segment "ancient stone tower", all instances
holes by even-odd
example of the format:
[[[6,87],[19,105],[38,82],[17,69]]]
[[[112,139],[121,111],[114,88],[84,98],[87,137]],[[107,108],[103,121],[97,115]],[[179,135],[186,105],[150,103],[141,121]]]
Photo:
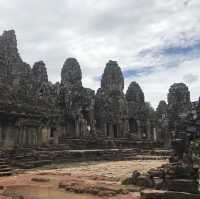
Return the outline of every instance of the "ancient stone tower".
[[[167,103],[163,100],[161,101],[160,101],[158,106],[156,110],[156,124],[157,134],[157,138],[158,142],[162,143],[167,147],[169,146],[170,142],[170,133],[168,131],[168,107]]]
[[[124,79],[121,70],[116,61],[109,61],[106,65],[101,81],[101,88],[98,89],[95,99],[95,113],[96,125],[97,131],[99,135],[104,136],[118,138],[127,136],[128,132],[128,108],[126,99],[123,92],[124,84]]]
[[[61,76],[61,91],[60,95],[61,101],[61,106],[64,110],[64,119],[65,131],[64,136],[69,137],[86,137],[91,136],[94,132],[95,127],[94,118],[94,91],[90,89],[82,87],[82,74],[80,66],[77,60],[73,58],[68,58],[65,62],[62,69]]]
[[[14,85],[18,85],[20,80],[20,79],[24,78],[23,79],[29,78],[30,76],[31,69],[29,65],[23,62],[18,52],[17,45],[17,41],[16,36],[14,30],[9,30],[11,31],[4,31],[3,35],[1,36],[0,37],[0,58],[1,72],[0,79],[4,80],[5,81]]]
[[[48,82],[48,78],[47,71],[45,64],[43,61],[38,61],[40,62],[36,62],[33,66],[32,71],[32,76],[33,80],[39,84],[43,83],[44,82]]]
[[[62,68],[61,75],[61,83],[67,85],[69,87],[82,87],[82,74],[80,66],[78,62],[75,58],[67,58]]]
[[[159,119],[163,119],[167,117],[167,111],[168,107],[167,103],[163,100],[161,100],[158,105],[157,109],[156,110],[156,114]]]
[[[126,93],[126,97],[128,104],[128,110],[129,126],[130,134],[133,138],[138,139],[152,139],[152,135],[153,131],[152,126],[152,122],[150,117],[151,112],[150,108],[147,103],[145,103],[144,93],[143,92],[141,88],[137,82],[131,82]]]
[[[126,97],[128,104],[128,110],[129,124],[130,134],[134,137],[138,139],[141,139],[143,134],[145,133],[145,126],[147,126],[143,123],[145,123],[145,107],[144,94],[141,88],[138,83],[134,82],[131,82],[126,93]]]
[[[170,87],[168,95],[168,111],[169,125],[169,129],[173,131],[176,130],[174,131],[178,130],[179,126],[181,128],[179,125],[180,120],[184,119],[191,110],[190,92],[189,91],[188,87],[183,83],[175,83]]]

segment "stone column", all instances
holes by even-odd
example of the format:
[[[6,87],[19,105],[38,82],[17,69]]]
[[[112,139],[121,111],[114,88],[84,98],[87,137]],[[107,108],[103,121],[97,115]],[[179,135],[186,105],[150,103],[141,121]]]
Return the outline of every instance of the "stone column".
[[[153,131],[153,137],[154,141],[158,142],[157,141],[157,136],[158,138],[156,128],[154,126]]]
[[[110,123],[109,126],[109,133],[110,131],[109,136],[113,138],[114,138],[113,124],[114,123]]]
[[[107,123],[104,123],[104,127],[103,125],[104,129],[104,130],[103,133],[104,131],[104,136],[107,137]]]
[[[147,139],[150,140],[151,140],[151,124],[149,120],[147,120]]]
[[[75,121],[75,136],[77,139],[80,135],[80,130],[79,123],[80,125],[80,120],[79,119]]]
[[[139,120],[135,121],[137,122],[137,135],[138,139],[141,139],[142,138],[141,125]]]
[[[2,130],[3,132],[2,127],[0,124],[0,144],[2,147],[2,140],[3,142],[2,137]]]

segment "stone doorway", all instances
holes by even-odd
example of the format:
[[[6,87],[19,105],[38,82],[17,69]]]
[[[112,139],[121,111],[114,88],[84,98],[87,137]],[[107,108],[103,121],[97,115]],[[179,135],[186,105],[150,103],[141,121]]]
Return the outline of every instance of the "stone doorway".
[[[76,137],[76,123],[75,119],[69,119],[67,122],[66,129],[67,127],[66,137],[72,137],[70,138]]]
[[[131,118],[130,120],[129,118],[129,125],[130,133],[134,133],[137,132],[138,129],[137,122],[135,119]]]
[[[83,118],[87,121],[88,125],[90,122],[90,112],[87,110],[82,110],[81,112],[83,116]]]
[[[50,138],[54,138],[56,129],[55,127],[51,127],[50,132]]]

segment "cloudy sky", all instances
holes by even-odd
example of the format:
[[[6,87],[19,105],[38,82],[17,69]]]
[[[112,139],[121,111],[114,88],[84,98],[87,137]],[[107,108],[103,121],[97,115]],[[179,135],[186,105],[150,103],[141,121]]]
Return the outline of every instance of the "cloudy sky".
[[[108,60],[117,60],[122,69],[125,77],[125,91],[130,81],[137,81],[141,86],[145,94],[146,101],[149,101],[155,108],[160,100],[165,99],[170,85],[175,82],[185,82],[190,88],[192,100],[197,100],[200,95],[200,0],[94,0],[5,0],[0,0],[0,31],[11,29],[15,29],[18,40],[18,47],[23,60],[31,65],[38,60],[44,60],[48,70],[49,79],[53,82],[59,81],[61,68],[66,58],[71,57],[77,58],[82,68],[83,74],[83,86],[92,88],[96,90],[100,85],[99,79]]]

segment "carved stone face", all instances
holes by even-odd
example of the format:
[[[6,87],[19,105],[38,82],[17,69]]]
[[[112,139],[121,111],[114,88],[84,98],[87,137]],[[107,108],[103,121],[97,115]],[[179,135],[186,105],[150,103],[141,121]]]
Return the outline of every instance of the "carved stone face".
[[[33,67],[32,72],[33,80],[36,82],[40,83],[44,82],[48,82],[48,77],[46,67],[44,62],[42,61],[38,61],[40,62],[36,62]]]
[[[102,78],[101,83],[101,88],[108,90],[116,90],[123,91],[124,87],[124,80],[123,75],[120,68],[117,63],[118,62],[113,61],[109,61],[106,65]]]
[[[144,94],[141,88],[138,83],[134,82],[130,82],[132,83],[130,84],[126,93],[126,97],[127,101],[131,101],[136,103],[137,104],[143,104],[144,102]]]
[[[77,60],[73,58],[70,58],[66,60],[63,66],[61,74],[61,79],[62,83],[66,84],[67,83],[71,84],[78,85],[82,86],[81,79],[82,81],[82,73],[80,67],[80,66]]]
[[[169,90],[168,99],[168,103],[169,105],[184,106],[182,105],[186,106],[190,104],[190,93],[187,86],[185,84],[181,83],[176,83],[172,85]]]

